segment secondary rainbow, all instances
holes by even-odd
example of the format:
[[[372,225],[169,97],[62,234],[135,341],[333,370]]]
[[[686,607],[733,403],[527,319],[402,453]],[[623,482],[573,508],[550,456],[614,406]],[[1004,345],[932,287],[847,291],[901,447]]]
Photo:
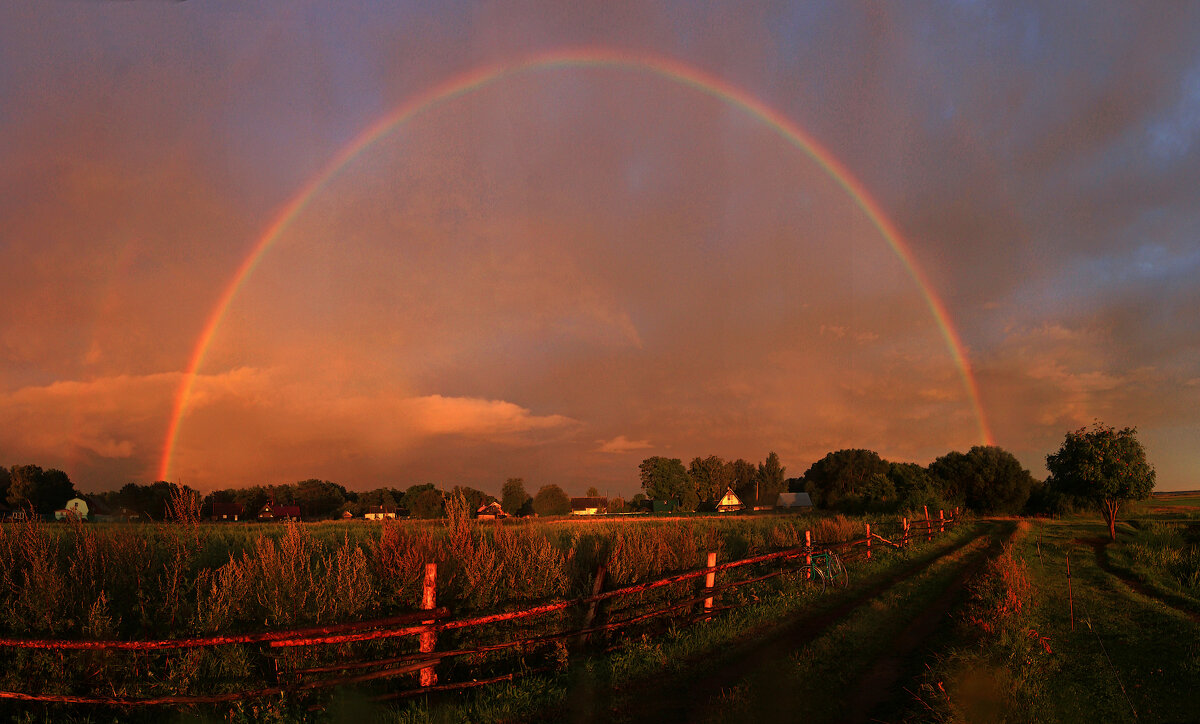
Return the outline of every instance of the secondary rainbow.
[[[705,71],[666,57],[605,48],[571,48],[547,52],[504,63],[484,66],[461,73],[407,100],[349,142],[281,208],[239,267],[214,306],[198,338],[176,397],[164,444],[158,479],[168,480],[176,440],[192,394],[194,384],[209,347],[231,303],[264,254],[314,197],[339,171],[373,143],[411,119],[446,102],[506,78],[532,72],[587,67],[648,73],[686,86],[738,108],[765,124],[821,166],[850,196],[884,238],[918,286],[938,326],[957,367],[978,424],[980,438],[984,444],[992,444],[992,437],[979,398],[977,386],[960,338],[942,302],[916,264],[899,231],[853,175],[841,162],[790,119],[741,89]]]

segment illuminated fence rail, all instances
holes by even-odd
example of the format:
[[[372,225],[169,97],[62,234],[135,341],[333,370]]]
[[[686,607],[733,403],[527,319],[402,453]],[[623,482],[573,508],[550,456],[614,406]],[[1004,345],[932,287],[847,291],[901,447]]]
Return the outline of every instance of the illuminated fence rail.
[[[139,696],[118,691],[109,683],[110,695],[0,691],[0,700],[123,707],[218,704],[318,690],[416,674],[417,686],[380,694],[378,700],[482,686],[561,666],[571,650],[578,650],[600,636],[670,617],[674,624],[696,622],[749,603],[746,597],[717,606],[719,598],[741,587],[788,575],[813,576],[813,559],[826,551],[837,552],[845,561],[870,560],[879,546],[901,549],[921,540],[928,541],[957,523],[957,514],[938,511],[938,517],[899,521],[883,528],[866,524],[863,537],[839,542],[814,542],[808,531],[805,545],[717,564],[717,552],[708,552],[705,566],[652,580],[605,591],[606,566],[597,569],[591,595],[514,610],[454,618],[448,608],[436,606],[437,573],[435,564],[426,565],[420,610],[377,620],[258,633],[159,640],[92,640],[0,639],[0,649],[27,656],[44,654],[56,657],[61,667],[68,656],[129,656],[132,660],[109,659],[104,666],[132,666],[134,671],[153,668],[146,656],[192,655],[200,650],[234,649],[255,662],[256,685],[248,688],[244,682],[226,682],[224,691],[191,691]],[[437,668],[454,659],[475,661],[470,679],[438,684]],[[488,658],[501,652],[518,653],[517,660]],[[93,690],[106,684],[102,677],[90,683]],[[437,651],[439,637],[451,644]],[[718,575],[730,579],[718,584]]]

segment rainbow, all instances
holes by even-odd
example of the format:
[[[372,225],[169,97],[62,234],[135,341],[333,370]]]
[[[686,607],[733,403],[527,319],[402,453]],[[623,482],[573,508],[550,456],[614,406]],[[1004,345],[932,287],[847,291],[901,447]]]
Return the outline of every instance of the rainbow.
[[[176,441],[200,370],[212,340],[237,293],[266,252],[318,192],[347,165],[372,144],[411,119],[438,106],[506,78],[537,71],[579,68],[600,68],[652,74],[728,103],[758,120],[817,163],[850,196],[891,247],[921,291],[957,367],[975,415],[983,444],[992,444],[992,437],[979,398],[977,386],[961,341],[942,302],[916,264],[899,231],[852,173],[833,155],[787,117],[740,88],[702,70],[670,58],[607,48],[572,48],[546,52],[510,62],[484,66],[463,72],[407,100],[349,142],[281,208],[240,266],[214,306],[196,342],[173,405],[173,411],[164,442],[158,479],[168,480]]]

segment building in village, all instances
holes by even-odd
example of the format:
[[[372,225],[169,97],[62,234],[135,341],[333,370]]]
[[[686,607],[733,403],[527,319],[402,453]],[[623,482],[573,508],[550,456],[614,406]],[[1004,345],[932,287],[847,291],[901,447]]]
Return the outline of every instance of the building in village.
[[[743,510],[746,506],[732,488],[727,488],[726,492],[718,502],[716,508],[717,512],[725,513],[726,512],[734,512]]]
[[[605,497],[573,497],[571,500],[571,515],[591,515],[606,514],[608,506],[608,499]]]
[[[87,501],[82,498],[76,497],[67,501],[63,509],[56,510],[54,515],[56,520],[63,520],[72,519],[84,521],[88,520],[89,506]]]
[[[777,508],[802,510],[811,510],[813,506],[811,498],[809,494],[805,492],[797,493],[780,493],[776,505]]]
[[[503,519],[509,516],[504,512],[499,501],[491,501],[493,502],[483,504],[477,509],[475,517],[482,520],[493,519]]]
[[[264,505],[258,514],[258,520],[271,522],[274,521],[301,521],[301,511],[299,505],[289,504],[281,504],[271,501]]]
[[[241,503],[227,502],[214,502],[211,517],[211,521],[240,521],[244,513],[244,507]]]

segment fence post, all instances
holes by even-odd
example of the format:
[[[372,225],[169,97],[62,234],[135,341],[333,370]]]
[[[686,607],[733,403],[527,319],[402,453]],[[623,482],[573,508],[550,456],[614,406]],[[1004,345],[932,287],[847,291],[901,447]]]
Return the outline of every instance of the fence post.
[[[939,509],[939,533],[944,533],[945,529],[945,524],[944,511]]]
[[[709,570],[706,574],[705,581],[706,592],[710,594],[715,586],[715,574],[716,559],[717,555],[715,551],[713,552],[708,552],[706,566]],[[711,596],[704,599],[704,612],[707,614],[712,612],[714,600]]]
[[[909,543],[909,522],[907,517],[902,517],[903,543],[903,547],[907,548]]]
[[[868,523],[866,523],[866,557],[869,561],[871,558],[871,525]]]
[[[421,610],[432,610],[436,604],[436,589],[437,563],[427,563],[425,567],[421,606]],[[436,631],[425,631],[420,634],[419,645],[419,653],[433,653],[436,643]],[[425,687],[432,686],[437,683],[437,675],[433,665],[420,669],[420,686]],[[427,624],[434,624],[433,620],[421,622]]]
[[[606,574],[606,565],[603,563],[599,563],[592,590],[592,597],[597,596],[601,592]],[[596,617],[600,601],[592,601],[589,606],[585,616],[582,629],[590,629]],[[588,640],[591,634],[585,633],[580,636],[578,640],[578,645],[582,647]]]
[[[812,561],[812,544],[811,531],[806,529],[805,534],[806,547],[805,562],[806,580],[812,580],[812,575],[811,563]]]
[[[932,528],[930,522],[928,511],[928,507],[926,504],[923,508],[927,531],[927,541],[930,541],[932,538]]]

